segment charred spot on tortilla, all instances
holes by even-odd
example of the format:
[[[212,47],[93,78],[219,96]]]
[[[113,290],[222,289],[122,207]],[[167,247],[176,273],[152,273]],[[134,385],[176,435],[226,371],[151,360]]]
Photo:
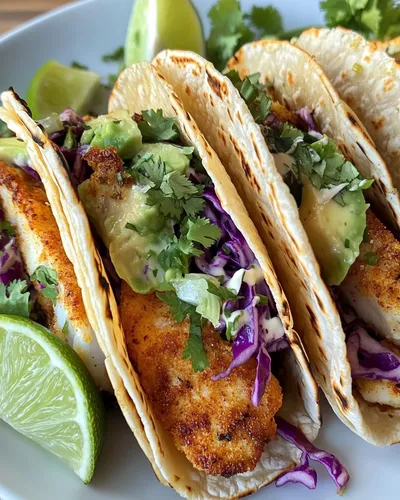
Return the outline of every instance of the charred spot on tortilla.
[[[230,120],[232,122],[234,122],[234,120],[231,112],[229,108],[227,108],[227,112]]]
[[[243,126],[244,123],[242,117],[239,111],[236,113],[236,115],[239,121]]]
[[[187,94],[188,95],[190,96],[191,95],[191,91],[189,86],[187,84],[185,90]]]
[[[373,126],[376,130],[378,130],[383,126],[386,119],[387,118],[383,116],[376,120],[371,120],[371,122]]]
[[[324,306],[318,294],[319,293],[314,293],[314,295],[317,301],[318,305],[320,309],[324,314],[325,310],[324,312]]]
[[[44,142],[41,140],[42,139],[33,134],[31,134],[31,136],[34,142],[40,146],[42,149],[44,146]]]
[[[209,156],[211,157],[213,153],[213,152],[210,147],[208,143],[204,140],[203,139],[202,144],[208,155]]]
[[[69,168],[66,160],[64,156],[61,152],[58,147],[55,147],[54,150],[55,151],[60,162],[60,163],[64,169],[68,172]]]
[[[345,411],[348,409],[349,405],[347,399],[341,392],[340,387],[339,389],[333,381],[333,388],[337,398],[339,401],[342,407],[343,411]]]
[[[254,135],[252,134],[249,136],[251,137],[251,141],[255,151],[257,158],[260,163],[262,162],[261,154],[257,144],[254,138]]]
[[[389,77],[384,80],[383,91],[385,92],[389,92],[395,88],[395,84],[393,78],[391,77]]]
[[[177,64],[178,67],[186,68],[188,66],[194,66],[199,70],[201,69],[200,68],[197,62],[192,58],[185,56],[170,55],[172,61]]]
[[[228,95],[228,92],[226,83],[221,81],[220,79],[214,77],[210,72],[208,68],[206,68],[207,77],[208,83],[210,87],[216,96],[217,95],[221,100],[223,95]]]
[[[306,307],[309,317],[311,323],[316,332],[318,337],[321,338],[322,338],[321,334],[319,331],[319,325],[316,317],[313,311],[309,305],[307,303]]]
[[[328,359],[324,350],[320,345],[318,345],[318,349],[321,355],[321,357],[325,360],[323,361],[328,361]],[[321,338],[321,336],[319,332],[318,331],[316,332],[318,337]]]
[[[101,288],[103,288],[106,292],[108,295],[110,285],[109,285],[108,281],[105,277],[100,275],[100,284]]]
[[[10,87],[9,90],[13,93],[13,97],[24,107],[24,111],[32,118],[32,113],[29,107],[28,106],[27,102],[23,99],[14,91],[13,87]]]
[[[288,83],[290,87],[294,87],[294,76],[292,72],[290,71],[288,71],[287,78]]]
[[[212,107],[214,107],[214,100],[211,93],[210,95],[209,93],[209,100]]]

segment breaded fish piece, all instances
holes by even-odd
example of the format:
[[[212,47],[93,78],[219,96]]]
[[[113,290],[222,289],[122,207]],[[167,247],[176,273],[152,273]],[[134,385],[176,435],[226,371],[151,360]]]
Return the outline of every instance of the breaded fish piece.
[[[179,324],[174,321],[169,311],[169,307],[154,295],[142,295],[136,293],[123,281],[119,309],[130,358],[140,378],[141,383],[156,416],[170,433],[177,448],[182,451],[195,467],[209,474],[228,476],[253,470],[260,458],[266,443],[276,435],[274,416],[282,404],[282,393],[277,379],[273,376],[258,408],[252,407],[251,398],[256,368],[256,360],[251,360],[241,367],[237,368],[225,379],[213,382],[210,377],[225,370],[231,362],[232,347],[219,336],[211,327],[207,327],[203,333],[204,344],[210,364],[209,368],[202,372],[194,373],[190,360],[183,360],[182,356],[188,337],[188,325],[187,320]]]
[[[388,406],[398,409],[400,409],[400,387],[394,381],[382,380],[356,379],[354,381],[358,391],[367,402]],[[400,349],[395,347],[394,345],[384,340],[382,344],[389,348],[394,353],[400,356]]]
[[[369,209],[367,215],[367,226],[369,238],[369,243],[362,243],[360,250],[360,256],[352,266],[348,275],[341,286],[346,298],[356,311],[359,317],[376,329],[378,335],[389,340],[395,344],[400,346],[400,243],[395,237],[377,218]],[[369,265],[365,262],[368,251],[380,257],[376,265]]]
[[[110,390],[110,383],[106,372],[103,355],[87,317],[83,302],[81,291],[78,285],[72,264],[68,259],[63,248],[59,231],[42,185],[30,175],[19,169],[0,162],[0,201],[6,218],[11,224],[15,230],[18,247],[24,262],[26,272],[30,275],[41,265],[52,268],[57,273],[59,294],[54,307],[52,301],[38,292],[37,297],[46,318],[46,322],[49,329],[58,336],[66,338],[68,342],[81,357],[92,374],[98,386],[106,390]],[[36,289],[40,292],[39,284],[35,283]]]

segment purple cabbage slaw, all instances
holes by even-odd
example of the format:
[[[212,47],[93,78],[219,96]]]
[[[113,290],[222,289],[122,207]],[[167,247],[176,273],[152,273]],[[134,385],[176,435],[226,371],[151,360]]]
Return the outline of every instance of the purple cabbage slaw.
[[[343,328],[346,335],[347,354],[351,369],[352,377],[376,380],[386,380],[400,383],[400,357],[384,345],[371,334],[369,328],[362,320],[358,318],[354,310],[347,302],[343,296],[337,288],[331,288],[331,292],[337,306],[341,319]]]
[[[0,233],[0,282],[5,285],[9,284],[12,280],[26,279],[24,267],[15,236],[10,236],[8,232],[3,229]],[[0,209],[0,220],[5,221],[4,213]]]
[[[309,460],[316,461],[323,465],[328,472],[337,487],[337,493],[342,494],[350,478],[348,471],[346,469],[333,454],[329,453],[314,446],[304,435],[298,428],[290,424],[280,417],[275,417],[277,425],[277,433],[284,439],[293,444],[302,451],[302,457],[300,465],[289,471],[282,474],[276,481],[276,486],[280,487],[289,482],[300,483],[305,485],[310,489],[315,489],[317,485],[317,476],[316,472],[309,464]]]
[[[284,332],[267,331],[262,325],[264,320],[272,318],[278,315],[275,303],[271,293],[264,279],[259,282],[252,286],[242,282],[239,292],[240,299],[228,302],[225,306],[231,313],[242,310],[247,313],[249,321],[239,329],[232,346],[233,358],[229,367],[223,372],[212,377],[214,381],[227,377],[234,368],[242,365],[254,356],[257,360],[257,368],[252,397],[253,406],[258,406],[267,385],[271,377],[271,360],[269,352],[274,352],[286,348],[288,344]],[[243,269],[249,269],[253,266],[259,266],[258,262],[243,236],[223,209],[213,187],[208,184],[204,190],[203,197],[206,203],[203,215],[219,228],[221,232],[221,237],[215,245],[195,260],[196,265],[201,272],[218,277],[223,276],[223,284],[226,284],[236,271]],[[258,304],[258,295],[262,295],[268,298],[266,305]],[[219,330],[223,331],[226,326],[222,319]]]

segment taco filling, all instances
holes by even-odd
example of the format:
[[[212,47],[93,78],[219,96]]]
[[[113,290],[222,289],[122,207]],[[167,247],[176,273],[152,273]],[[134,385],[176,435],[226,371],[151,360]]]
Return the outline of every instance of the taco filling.
[[[81,292],[71,263],[68,259],[63,248],[59,231],[40,179],[31,166],[25,145],[14,137],[0,139],[0,310],[0,314],[10,314],[30,318],[48,328],[57,336],[69,343],[86,364],[99,388],[109,390],[110,386],[104,364],[104,357],[97,343],[85,312]]]
[[[119,301],[119,310],[130,358],[157,419],[170,434],[176,447],[185,454],[194,467],[207,473],[226,477],[253,470],[259,461],[266,443],[278,433],[292,443],[297,443],[299,431],[275,416],[282,405],[282,390],[276,373],[279,369],[280,351],[290,347],[275,303],[258,261],[241,233],[223,207],[195,149],[183,143],[176,120],[164,117],[162,111],[146,110],[132,117],[125,111],[119,110],[104,116],[83,120],[67,109],[61,116],[63,128],[49,135],[57,143],[68,161],[73,181],[88,215],[109,257],[108,271],[113,275]],[[307,463],[315,447],[302,435],[309,448],[303,452],[307,467],[280,482],[297,481],[315,488],[314,471]],[[335,480],[339,490],[348,482],[348,474],[332,455],[325,454],[330,457],[325,463],[329,471],[338,470],[343,474]]]
[[[351,365],[354,384],[360,394],[369,402],[399,408],[398,389],[396,384],[400,383],[400,352],[396,344],[400,345],[398,304],[400,267],[397,256],[400,250],[400,244],[393,234],[380,222],[366,203],[363,191],[369,188],[373,181],[362,177],[354,165],[346,159],[335,142],[317,130],[311,113],[306,107],[294,113],[273,99],[273,86],[259,83],[260,74],[254,74],[241,79],[237,71],[231,70],[226,75],[239,91],[260,128],[280,174],[297,202],[300,218],[321,268],[322,275],[337,303],[346,335],[349,361]],[[351,320],[343,311],[352,308]],[[354,309],[367,320],[363,321],[355,314]]]

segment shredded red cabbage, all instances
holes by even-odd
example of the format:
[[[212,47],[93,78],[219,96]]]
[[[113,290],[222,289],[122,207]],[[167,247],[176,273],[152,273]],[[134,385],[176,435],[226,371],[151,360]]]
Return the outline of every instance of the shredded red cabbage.
[[[292,470],[284,473],[277,480],[276,485],[281,486],[289,482],[296,482],[301,483],[311,489],[315,489],[317,481],[316,473],[308,464],[308,459],[321,463],[328,472],[337,487],[338,494],[342,493],[350,478],[348,471],[346,469],[333,454],[317,448],[310,442],[298,428],[290,424],[280,417],[276,417],[275,420],[277,424],[277,432],[282,438],[298,447],[303,453],[301,465]]]
[[[310,466],[307,453],[303,452],[302,454],[301,463],[296,467],[282,474],[276,481],[276,486],[280,487],[288,483],[299,483],[304,485],[309,489],[315,489],[317,485],[317,474],[315,470]]]
[[[17,246],[17,242],[15,236],[10,236],[7,231],[0,231],[0,282],[7,286],[11,281],[21,279],[26,279],[24,268],[21,255]],[[0,210],[0,219],[5,221],[4,214]]]
[[[346,334],[347,352],[348,358],[351,368],[352,376],[356,378],[362,378],[376,380],[386,380],[400,383],[400,357],[394,353],[389,348],[385,346],[371,334],[366,324],[358,318],[354,310],[347,302],[338,289],[332,287],[331,292],[339,311],[343,327]]]
[[[265,280],[250,286],[243,281],[238,295],[242,298],[226,305],[231,313],[239,310],[244,312],[249,320],[239,330],[233,342],[232,349],[233,356],[231,364],[225,371],[212,377],[214,381],[227,377],[233,369],[244,364],[252,357],[256,357],[257,363],[255,382],[252,395],[252,402],[254,406],[258,406],[271,376],[271,360],[269,352],[274,352],[289,347],[282,328],[281,332],[267,331],[263,326],[264,320],[276,317],[277,313],[275,302]],[[259,266],[258,262],[243,236],[223,208],[211,185],[205,187],[203,196],[206,202],[203,215],[219,228],[221,232],[221,237],[217,244],[195,259],[196,266],[203,273],[222,278],[224,285],[239,269],[249,269],[253,266]],[[258,303],[260,295],[267,297],[267,305],[262,305]],[[225,325],[222,321],[219,330],[224,331]]]
[[[313,115],[307,107],[304,107],[296,112],[296,114],[302,121],[307,126],[304,128],[308,128],[308,132],[313,131],[317,131],[317,128],[313,118]]]
[[[371,337],[363,326],[360,324],[354,326],[354,330],[350,334],[347,341],[347,347],[348,357],[351,368],[352,376],[356,378],[361,378],[377,380],[389,380],[400,384],[400,357],[387,348],[378,341]]]

